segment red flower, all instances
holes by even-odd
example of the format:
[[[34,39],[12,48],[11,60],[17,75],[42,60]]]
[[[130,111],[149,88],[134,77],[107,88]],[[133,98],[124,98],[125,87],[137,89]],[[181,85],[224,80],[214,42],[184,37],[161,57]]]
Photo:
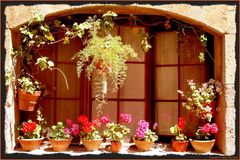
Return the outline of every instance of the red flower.
[[[34,130],[35,130],[37,126],[36,122],[24,122],[22,125],[21,131],[24,133],[29,132],[34,132]]]
[[[183,117],[179,117],[178,122],[178,127],[183,130],[184,128],[184,118]]]
[[[84,124],[88,122],[88,117],[84,115],[82,115],[78,117],[78,121],[79,123],[84,125]]]
[[[85,122],[87,123],[84,123],[83,127],[82,127],[84,132],[87,133],[92,132],[93,127],[92,129],[93,125],[93,123],[89,122]]]

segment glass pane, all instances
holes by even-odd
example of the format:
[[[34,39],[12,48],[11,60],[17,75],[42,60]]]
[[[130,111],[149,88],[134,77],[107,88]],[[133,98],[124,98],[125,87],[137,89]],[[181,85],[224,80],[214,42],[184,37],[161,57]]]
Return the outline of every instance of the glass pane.
[[[185,35],[182,33],[179,34],[179,50],[180,60],[180,64],[193,64],[200,63],[199,60],[198,56],[200,51],[202,47],[200,42],[198,38],[193,31],[187,31],[186,30]]]
[[[117,102],[115,101],[107,101],[107,104],[104,105],[102,111],[103,112],[101,116],[100,117],[104,115],[108,115],[110,117],[110,121],[113,122],[117,122]],[[97,117],[96,105],[97,105],[96,101],[92,101],[92,120],[96,119]]]
[[[132,122],[129,124],[126,125],[131,129],[131,131],[130,136],[134,136],[135,132],[137,128],[137,124],[139,120],[144,120],[145,118],[145,102],[131,102],[127,101],[125,102],[120,102],[120,113],[126,113],[131,114],[132,118]]]
[[[54,100],[48,99],[49,98],[45,98],[41,100],[39,104],[40,104],[40,107],[41,105],[43,109],[42,113],[45,118],[46,118],[47,124],[49,126],[53,125],[55,123],[54,120],[54,113],[55,115],[54,110]]]
[[[78,116],[79,116],[79,101],[75,100],[57,100],[56,117],[57,121],[64,121],[68,118],[72,119],[72,120],[76,121]]]
[[[128,26],[120,26],[120,36],[122,37],[122,41],[127,44],[130,44],[134,50],[138,55],[138,57],[140,60],[141,61],[145,61],[145,53],[141,48],[141,36],[140,31],[143,30],[144,32],[145,28],[145,27]],[[129,57],[128,61],[139,61],[138,59],[130,58]]]
[[[120,98],[137,99],[144,99],[145,95],[145,65],[143,64],[127,64],[128,68],[127,73],[127,77],[124,85],[120,90]]]
[[[156,68],[155,83],[155,99],[170,100],[174,99],[178,99],[178,92],[177,94],[178,86],[178,71],[177,67],[158,67]]]
[[[176,102],[156,102],[155,105],[155,120],[158,124],[158,134],[163,135],[171,135],[170,130],[169,132],[170,127],[174,126],[178,121],[178,103]]]
[[[155,57],[155,64],[178,64],[178,36],[177,32],[161,32],[157,34],[156,39]]]
[[[58,70],[57,73],[57,89],[56,87],[57,93],[57,97],[69,97],[74,98],[72,97],[78,98],[79,96],[79,80],[76,73],[75,72],[75,64],[59,64],[58,66],[64,73],[67,79],[69,87],[69,91],[66,87],[65,81],[63,76]]]
[[[61,61],[67,62],[65,61],[71,62],[75,62],[70,59],[74,56],[74,54],[77,52],[82,48],[82,44],[80,39],[78,38],[74,38],[76,39],[71,39],[69,44],[64,45],[64,44],[60,42],[58,45],[57,52],[58,50],[57,57],[58,62],[63,62]]]

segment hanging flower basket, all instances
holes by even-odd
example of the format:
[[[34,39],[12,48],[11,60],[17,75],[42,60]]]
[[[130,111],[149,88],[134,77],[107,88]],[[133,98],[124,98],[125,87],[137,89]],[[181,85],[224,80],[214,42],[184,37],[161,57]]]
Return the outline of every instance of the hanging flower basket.
[[[29,111],[33,111],[38,99],[41,94],[41,91],[34,91],[34,93],[32,94],[28,92],[24,91],[20,89],[18,90],[19,98],[19,108],[20,110]]]

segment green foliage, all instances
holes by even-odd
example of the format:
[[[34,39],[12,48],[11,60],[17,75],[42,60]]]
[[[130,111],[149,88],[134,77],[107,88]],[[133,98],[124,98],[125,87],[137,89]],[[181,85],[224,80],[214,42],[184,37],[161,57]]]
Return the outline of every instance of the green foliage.
[[[48,57],[41,57],[37,59],[36,65],[38,65],[42,71],[46,69],[52,69],[50,68],[54,67],[54,63],[52,61],[48,61]]]
[[[100,135],[99,131],[98,131],[95,129],[92,130],[94,131],[90,131],[92,132],[86,134],[84,137],[86,140],[97,140],[102,138]]]
[[[37,119],[38,123],[41,127],[41,135],[43,135],[47,132],[46,128],[47,122],[45,118],[42,113],[43,109],[42,107],[39,107],[37,111]]]
[[[105,126],[108,128],[104,130],[103,135],[109,138],[114,141],[120,141],[125,137],[127,137],[130,132],[130,129],[124,125],[122,124],[109,123]]]
[[[179,128],[177,124],[175,126],[170,128],[170,131],[172,134],[176,134],[175,139],[175,140],[180,141],[182,141],[187,140],[187,136],[185,136],[182,132],[181,134],[181,129]]]
[[[205,56],[203,52],[199,52],[199,60],[200,62],[204,62],[205,60]]]
[[[13,74],[13,71],[10,69],[6,69],[5,76],[5,85],[10,85],[13,80],[15,80],[15,78]]]
[[[64,132],[64,124],[62,122],[58,122],[57,124],[52,126],[51,129],[51,131],[49,136],[51,139],[60,140],[67,139],[71,138],[71,135]]]
[[[33,82],[31,79],[32,78],[26,77],[22,77],[18,79],[18,84],[19,82],[20,87],[22,90],[33,94],[35,92],[33,91],[37,91],[41,90],[42,87],[40,82],[36,81]]]
[[[200,41],[202,46],[205,48],[207,45],[207,38],[203,33],[200,37]],[[199,60],[200,62],[204,62],[205,60],[205,56],[203,51],[200,51],[199,54]]]

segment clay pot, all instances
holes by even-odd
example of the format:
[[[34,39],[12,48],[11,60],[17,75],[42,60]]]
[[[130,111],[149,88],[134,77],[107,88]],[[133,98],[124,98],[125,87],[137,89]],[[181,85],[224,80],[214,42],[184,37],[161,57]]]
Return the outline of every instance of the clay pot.
[[[19,139],[18,137],[18,140],[20,143],[23,150],[28,151],[34,150],[39,148],[41,145],[44,138],[34,139]]]
[[[211,151],[215,143],[215,139],[211,140],[191,140],[190,142],[193,147],[194,148],[196,152],[202,153],[206,153]]]
[[[134,139],[133,138],[135,145],[136,145],[138,150],[141,151],[147,151],[151,150],[152,146],[153,148],[154,142],[152,141],[141,141]]]
[[[88,151],[91,151],[98,150],[98,149],[102,142],[102,139],[96,140],[90,140],[82,139],[83,144]]]
[[[180,141],[172,140],[172,146],[174,151],[181,152],[185,152],[187,148],[188,144],[189,141],[185,140],[186,141]]]
[[[115,153],[120,152],[122,146],[122,142],[118,141],[111,141],[111,151]]]
[[[69,146],[72,140],[72,138],[68,138],[70,139],[59,140],[51,139],[49,140],[53,148],[53,150],[59,152],[67,150],[67,149]]]
[[[20,89],[18,90],[19,98],[19,108],[20,110],[29,111],[33,111],[38,99],[41,94],[41,91],[36,91],[32,94],[28,92],[24,91]]]

